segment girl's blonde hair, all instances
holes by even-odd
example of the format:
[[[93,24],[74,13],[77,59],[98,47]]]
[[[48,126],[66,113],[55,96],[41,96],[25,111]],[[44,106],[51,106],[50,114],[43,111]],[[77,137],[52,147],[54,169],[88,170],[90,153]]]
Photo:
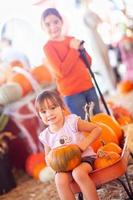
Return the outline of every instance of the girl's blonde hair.
[[[38,114],[39,116],[39,112],[44,110],[45,109],[44,105],[44,101],[48,102],[46,101],[50,100],[53,104],[55,106],[60,106],[63,110],[64,108],[64,104],[62,99],[58,92],[54,90],[53,91],[51,90],[46,90],[42,92],[37,96],[37,97],[35,101],[35,107]]]

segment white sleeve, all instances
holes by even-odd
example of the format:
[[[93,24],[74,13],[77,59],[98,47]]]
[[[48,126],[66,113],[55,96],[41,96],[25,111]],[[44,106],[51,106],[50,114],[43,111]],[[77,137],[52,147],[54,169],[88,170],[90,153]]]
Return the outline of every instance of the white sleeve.
[[[68,122],[71,129],[72,130],[75,132],[78,132],[78,128],[77,124],[80,117],[74,114],[72,114],[68,116],[67,121]]]
[[[45,131],[42,131],[39,135],[38,137],[40,142],[44,145],[48,145],[46,139],[45,134],[46,136]]]

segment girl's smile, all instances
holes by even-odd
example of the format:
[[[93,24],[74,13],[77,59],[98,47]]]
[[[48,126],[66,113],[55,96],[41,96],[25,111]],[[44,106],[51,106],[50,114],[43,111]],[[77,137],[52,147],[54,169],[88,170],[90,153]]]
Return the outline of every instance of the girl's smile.
[[[48,125],[51,131],[54,132],[58,130],[62,127],[64,123],[64,119],[63,112],[61,107],[57,105],[54,105],[48,98],[47,101],[44,102],[44,109],[41,111],[39,113],[42,120],[46,125]]]
[[[45,32],[46,30],[51,39],[58,40],[60,38],[62,30],[62,26],[63,24],[61,20],[57,17],[56,16],[51,14],[52,15],[48,15],[44,21],[44,26]]]

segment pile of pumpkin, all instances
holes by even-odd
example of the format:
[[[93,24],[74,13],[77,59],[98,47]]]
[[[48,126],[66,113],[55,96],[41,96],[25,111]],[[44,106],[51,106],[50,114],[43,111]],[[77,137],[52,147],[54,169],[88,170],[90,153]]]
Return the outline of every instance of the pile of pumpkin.
[[[36,152],[38,153],[33,153],[28,156],[25,163],[25,170],[29,176],[33,177],[34,179],[39,180],[42,182],[45,182],[50,180],[53,179],[54,175],[53,171],[48,167],[46,166],[45,157],[43,152]]]
[[[122,149],[120,146],[123,138],[124,137],[122,128],[121,127],[114,117],[108,115],[104,113],[100,113],[90,117],[90,121],[96,123],[102,128],[102,132],[98,139],[92,144],[92,146],[94,150],[97,155],[97,159],[95,160],[94,167],[95,169],[99,169],[107,167],[113,164],[119,160],[121,155]],[[77,145],[73,144],[69,145],[58,147],[50,151],[48,158],[50,165],[51,166],[53,170],[60,172],[61,171],[69,171],[73,169],[80,164],[81,160],[81,152]],[[85,132],[84,134],[86,137],[89,133]]]
[[[20,66],[16,67],[15,65],[12,70],[8,70],[8,72],[5,79],[5,82],[1,82],[3,83],[0,85],[0,105],[2,105],[4,106],[10,103],[18,100],[30,93],[38,91],[41,87],[50,85],[53,83],[53,79],[51,74],[46,66],[42,65],[35,67],[27,70],[24,68]],[[14,94],[16,95],[11,95]]]

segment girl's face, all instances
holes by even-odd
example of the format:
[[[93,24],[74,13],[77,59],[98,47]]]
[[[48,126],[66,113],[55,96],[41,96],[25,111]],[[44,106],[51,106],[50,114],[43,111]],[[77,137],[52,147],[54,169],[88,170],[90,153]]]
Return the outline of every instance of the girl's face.
[[[50,37],[50,38],[55,40],[60,38],[62,30],[62,26],[63,24],[61,19],[56,16],[51,14],[52,15],[48,15],[45,19],[43,23],[44,23],[44,28],[46,32],[47,32]]]
[[[63,115],[63,111],[61,107],[56,105],[56,106],[48,99],[44,101],[44,109],[42,109],[39,113],[40,116],[42,120],[45,124],[49,126],[58,128],[59,126],[59,129],[62,124],[63,126],[64,119]]]

